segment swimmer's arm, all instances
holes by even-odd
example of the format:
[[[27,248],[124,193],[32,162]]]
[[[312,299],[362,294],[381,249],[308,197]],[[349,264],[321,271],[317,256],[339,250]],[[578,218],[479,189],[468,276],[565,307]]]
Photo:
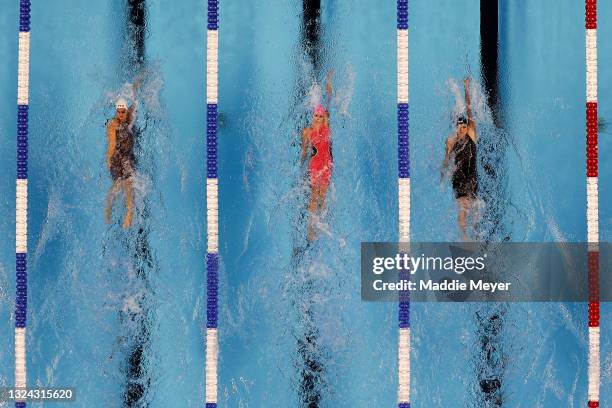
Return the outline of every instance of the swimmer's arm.
[[[140,88],[141,84],[141,75],[140,73],[132,85],[133,103],[129,109],[129,123],[130,129],[134,124],[137,117],[139,101],[138,103],[138,92]]]
[[[465,101],[467,111],[468,121],[473,121],[473,115],[471,107],[471,100],[469,92],[470,81],[469,77],[465,78],[464,81]]]
[[[326,122],[330,121],[329,120],[329,112],[331,100],[332,93],[333,89],[332,84],[332,79],[334,72],[333,70],[330,70],[327,75],[326,80],[326,97],[325,101],[326,113]],[[326,125],[328,124],[327,122]]]
[[[475,144],[477,141],[477,134],[475,121],[473,119],[469,119],[468,122],[468,129],[467,133],[468,135],[473,141]]]
[[[130,119],[129,126],[131,126],[135,123],[138,111],[138,100],[136,99],[130,107],[129,109]]]
[[[301,139],[301,148],[300,163],[303,164],[306,158],[310,142],[309,132],[305,128],[302,132]]]
[[[129,122],[128,126],[131,128],[134,124],[136,120],[138,112],[138,100],[139,99],[135,98],[133,103],[130,107],[128,111],[129,117]]]
[[[476,124],[474,119],[472,110],[471,105],[471,99],[469,91],[470,81],[469,77],[464,80],[465,98],[466,107],[468,119],[468,134],[471,139],[475,142],[477,141]]]
[[[107,150],[106,161],[109,168],[111,167],[111,159],[115,151],[116,143],[116,123],[114,119],[108,123],[107,128],[108,149]]]
[[[475,144],[477,141],[477,135],[476,126],[474,121],[469,121],[468,124],[468,135],[473,141]]]
[[[141,69],[136,75],[134,79],[133,88],[135,92],[137,92],[141,85],[143,80],[144,80],[148,73],[146,68]]]
[[[442,166],[441,173],[441,178],[443,178],[448,168],[449,163],[455,141],[455,137],[453,136],[449,136],[446,141],[446,145],[445,156]]]

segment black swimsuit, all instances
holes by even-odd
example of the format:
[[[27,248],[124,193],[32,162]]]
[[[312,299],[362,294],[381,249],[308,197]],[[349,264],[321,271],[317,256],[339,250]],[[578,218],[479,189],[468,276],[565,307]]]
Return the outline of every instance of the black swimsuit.
[[[452,184],[456,198],[467,197],[472,199],[476,197],[478,184],[477,163],[477,150],[476,145],[469,135],[465,135],[462,139],[458,137],[453,147],[453,151],[455,155],[455,165],[456,169],[452,179]]]
[[[120,123],[116,129],[116,144],[114,153],[111,159],[111,166],[110,170],[113,180],[122,179],[127,179],[133,175],[135,158],[133,150],[134,144],[134,135],[127,123]]]

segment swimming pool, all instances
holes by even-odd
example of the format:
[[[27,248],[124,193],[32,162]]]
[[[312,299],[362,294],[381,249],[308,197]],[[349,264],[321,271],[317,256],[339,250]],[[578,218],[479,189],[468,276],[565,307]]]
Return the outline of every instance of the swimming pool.
[[[397,240],[395,1],[373,7],[369,1],[323,1],[320,66],[313,69],[300,44],[301,3],[274,0],[264,4],[245,1],[220,3],[219,188],[220,221],[219,406],[296,406],[307,397],[320,396],[320,406],[394,407],[397,399],[397,304],[361,303],[359,292],[359,242]],[[205,183],[205,3],[147,1],[146,66],[140,159],[141,176],[137,184],[137,227],[125,233],[117,223],[105,226],[102,206],[110,183],[103,160],[106,143],[103,125],[113,115],[113,100],[134,73],[133,52],[126,37],[125,1],[84,2],[61,0],[33,5],[30,92],[30,118],[28,384],[76,387],[78,406],[202,406],[204,399],[204,355],[206,218]],[[583,241],[586,237],[584,190],[584,11],[582,2],[544,0],[536,3],[505,2],[500,9],[501,106],[507,143],[503,174],[502,234],[514,241]],[[455,102],[452,85],[469,72],[479,80],[479,2],[440,0],[434,5],[415,1],[410,4],[410,48],[412,235],[414,241],[456,240],[455,206],[449,189],[441,187],[437,176]],[[502,304],[505,324],[499,343],[503,351],[504,406],[585,406],[586,396],[586,308],[583,304]],[[483,305],[413,304],[412,309],[412,407],[485,406],[478,385],[480,327],[475,317]],[[328,67],[336,70],[332,117],[335,169],[329,199],[327,229],[308,253],[295,255],[303,240],[304,185],[298,164],[298,131],[305,123],[312,99]],[[0,77],[7,90],[0,99],[0,155],[12,159],[15,150],[16,26],[19,10],[17,5],[0,10],[2,30]],[[14,160],[2,160],[0,228],[8,238],[0,243],[0,320],[3,332],[13,333]],[[611,65],[610,6],[600,1],[600,117],[610,121],[609,88],[604,85]],[[611,171],[609,130],[600,136],[600,240],[611,240],[610,193],[605,177]],[[609,307],[603,304],[601,407],[611,398]],[[0,337],[0,386],[10,386],[15,378],[12,335]],[[484,139],[492,128],[485,108],[480,110]],[[136,384],[143,387],[138,399],[128,399]]]

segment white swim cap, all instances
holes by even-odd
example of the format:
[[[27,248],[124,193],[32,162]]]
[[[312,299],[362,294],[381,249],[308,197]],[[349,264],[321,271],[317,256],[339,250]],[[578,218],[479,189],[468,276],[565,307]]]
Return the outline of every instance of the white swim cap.
[[[128,104],[125,98],[119,98],[116,102],[116,109],[128,109]]]

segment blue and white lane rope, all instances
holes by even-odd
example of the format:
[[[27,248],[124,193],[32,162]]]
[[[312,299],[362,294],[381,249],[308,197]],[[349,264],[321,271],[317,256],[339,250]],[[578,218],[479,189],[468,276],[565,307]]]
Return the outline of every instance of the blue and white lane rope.
[[[15,388],[26,388],[26,325],[27,303],[27,171],[28,141],[29,74],[30,22],[31,5],[29,0],[20,0],[20,14],[18,56],[18,80],[17,101],[18,105],[17,122],[17,169],[16,192],[16,289],[15,312]],[[24,400],[18,400],[14,403],[16,408],[23,408],[27,405]]]
[[[397,0],[397,86],[398,104],[397,108],[398,130],[398,161],[399,219],[399,242],[408,244],[410,240],[410,174],[409,151],[409,97],[408,86],[409,82],[408,67],[408,0]],[[398,408],[410,408],[410,305],[408,292],[402,292],[400,296],[398,317],[399,323],[398,358]],[[407,276],[401,276],[403,280]],[[409,248],[405,244],[405,249]]]
[[[206,408],[217,408],[218,372],[218,282],[219,266],[218,243],[218,189],[217,166],[217,115],[218,73],[218,0],[208,0],[207,33],[206,93],[207,103],[207,184],[206,188],[207,204],[207,255],[206,259],[207,275],[207,301],[206,346],[205,377],[205,396]]]

